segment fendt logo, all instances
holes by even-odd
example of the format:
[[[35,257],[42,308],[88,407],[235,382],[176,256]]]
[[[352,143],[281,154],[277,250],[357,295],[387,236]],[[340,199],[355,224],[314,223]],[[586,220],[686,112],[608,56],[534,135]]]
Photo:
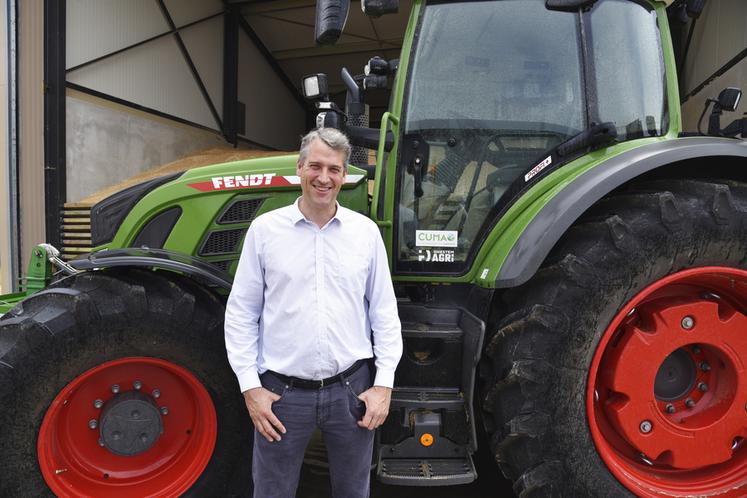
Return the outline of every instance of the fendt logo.
[[[218,190],[224,187],[227,188],[244,188],[258,186],[268,186],[272,184],[272,179],[275,175],[275,173],[267,173],[265,174],[261,174],[239,175],[233,176],[215,177],[211,179],[214,189]]]
[[[189,186],[201,191],[215,191],[241,189],[272,186],[288,186],[292,184],[284,177],[278,176],[274,173],[261,173],[257,174],[237,175],[228,176],[212,177],[209,181],[189,184]]]

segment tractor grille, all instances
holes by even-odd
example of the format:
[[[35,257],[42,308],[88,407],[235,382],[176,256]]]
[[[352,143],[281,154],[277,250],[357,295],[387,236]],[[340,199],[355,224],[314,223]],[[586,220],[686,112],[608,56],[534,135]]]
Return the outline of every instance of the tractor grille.
[[[227,208],[219,218],[217,222],[219,224],[237,223],[244,222],[249,222],[253,220],[257,212],[264,201],[264,199],[246,199],[235,201]]]
[[[228,270],[231,264],[236,260],[233,259],[229,259],[231,260],[211,261],[209,263],[225,272],[228,272]]]
[[[199,255],[206,256],[226,254],[235,253],[246,231],[246,227],[241,229],[215,231],[210,233],[199,251]]]

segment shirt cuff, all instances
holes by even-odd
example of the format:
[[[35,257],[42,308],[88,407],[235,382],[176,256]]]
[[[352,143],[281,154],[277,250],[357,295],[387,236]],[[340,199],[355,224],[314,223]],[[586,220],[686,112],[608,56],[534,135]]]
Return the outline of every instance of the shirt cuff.
[[[374,386],[393,388],[394,374],[395,374],[394,370],[383,370],[379,369],[376,374],[374,382]]]
[[[256,369],[251,369],[242,373],[238,378],[241,393],[243,393],[250,389],[261,387],[261,382],[257,373]]]

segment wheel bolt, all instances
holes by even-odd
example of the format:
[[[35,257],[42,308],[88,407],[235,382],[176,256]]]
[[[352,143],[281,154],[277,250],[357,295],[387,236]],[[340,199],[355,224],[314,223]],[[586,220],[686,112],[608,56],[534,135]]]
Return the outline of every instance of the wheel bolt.
[[[103,405],[103,401],[100,399],[96,399],[93,404],[96,409],[100,409]]]
[[[692,352],[697,355],[701,353],[701,348],[698,346],[693,346],[692,348]]]
[[[645,420],[640,423],[640,424],[639,428],[642,433],[646,434],[650,432],[651,432],[652,428],[653,428],[652,424],[649,420]]]
[[[681,324],[682,328],[689,330],[693,328],[694,324],[694,319],[690,316],[686,316],[682,319]]]
[[[102,438],[99,438],[98,442],[99,446],[104,447],[104,442]]]
[[[120,391],[120,386],[117,384],[115,384],[111,386],[111,392],[114,394],[118,394]]]
[[[162,415],[167,416],[169,412],[168,407],[164,406],[160,409]]]
[[[695,406],[695,402],[690,398],[687,398],[685,402],[685,405],[689,408],[691,408]]]
[[[154,389],[152,392],[152,396],[155,398],[159,398],[161,394],[160,390],[158,389]]]
[[[675,409],[674,405],[670,403],[666,405],[666,412],[670,414],[675,413],[676,410]]]
[[[112,439],[117,440],[121,439],[122,435],[121,432],[117,431],[114,431],[112,434]]]
[[[97,428],[97,420],[95,419],[91,419],[90,421],[89,419],[88,425],[91,430],[93,430]]]
[[[707,383],[703,382],[700,382],[698,385],[698,389],[703,392],[704,392],[708,391],[708,387]]]
[[[140,390],[142,387],[142,382],[139,380],[135,380],[133,383],[133,388],[136,390]]]
[[[700,365],[701,370],[706,371],[710,371],[711,367],[710,366],[707,362],[701,362]]]

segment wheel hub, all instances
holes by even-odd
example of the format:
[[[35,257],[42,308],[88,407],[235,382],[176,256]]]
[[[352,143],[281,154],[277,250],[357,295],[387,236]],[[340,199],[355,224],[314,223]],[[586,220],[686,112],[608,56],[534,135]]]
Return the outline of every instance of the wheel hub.
[[[713,493],[727,494],[747,482],[747,449],[742,442],[747,436],[747,381],[745,367],[747,358],[747,271],[723,268],[703,268],[680,272],[654,283],[630,301],[615,317],[601,340],[592,364],[587,404],[593,438],[602,457],[612,472],[636,494],[648,496]]]
[[[695,382],[696,374],[696,367],[694,362],[688,353],[685,349],[677,349],[665,359],[656,375],[655,379],[654,392],[657,399],[665,401],[674,401],[682,398],[691,391]]]
[[[159,409],[152,397],[138,391],[129,391],[116,395],[104,405],[100,421],[100,440],[104,447],[115,454],[123,456],[134,456],[149,450],[158,440],[163,432],[163,424]]]

